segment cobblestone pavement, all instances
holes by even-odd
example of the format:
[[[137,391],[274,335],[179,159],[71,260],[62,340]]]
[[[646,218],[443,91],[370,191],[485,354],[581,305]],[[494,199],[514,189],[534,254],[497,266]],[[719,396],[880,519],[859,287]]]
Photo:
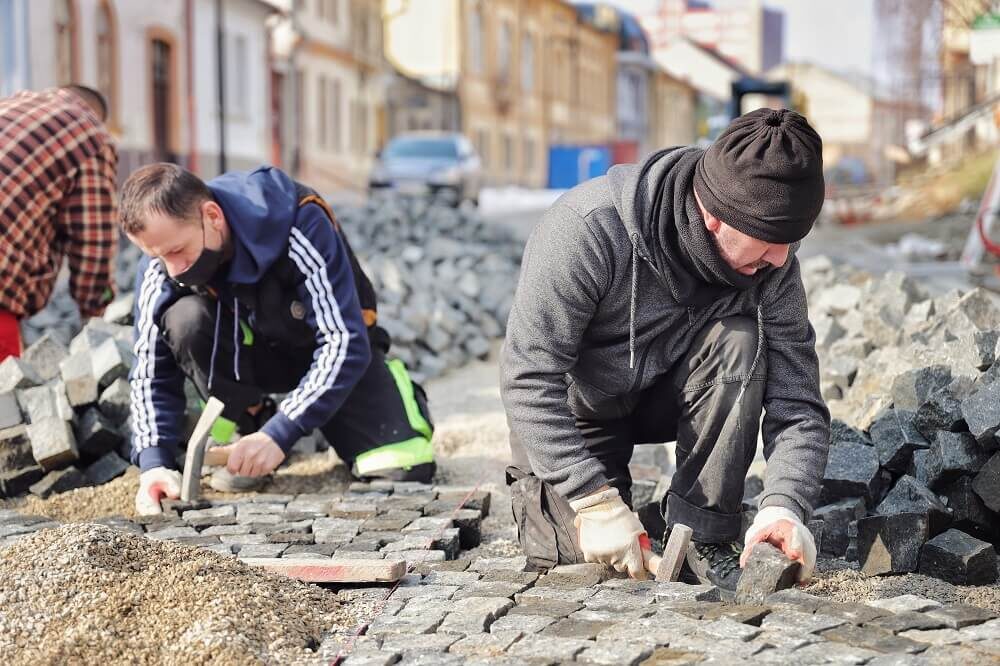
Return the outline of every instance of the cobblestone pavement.
[[[484,521],[491,508],[491,494],[464,488],[403,483],[352,484],[343,494],[259,495],[234,501],[168,502],[165,516],[134,521],[112,517],[98,521],[154,539],[169,539],[233,557],[402,558],[410,564],[410,572],[389,596],[390,586],[332,588],[342,599],[380,611],[363,631],[329,635],[318,649],[315,664],[329,663],[346,654],[345,664],[539,664],[576,663],[609,664],[718,664],[760,663],[911,664],[1000,663],[1000,618],[990,611],[966,605],[945,605],[912,595],[863,604],[834,602],[791,589],[768,597],[762,606],[723,604],[715,587],[614,578],[598,565],[561,566],[543,575],[524,571],[524,557],[484,557],[480,543]],[[0,511],[0,548],[27,534],[56,524],[45,517]]]

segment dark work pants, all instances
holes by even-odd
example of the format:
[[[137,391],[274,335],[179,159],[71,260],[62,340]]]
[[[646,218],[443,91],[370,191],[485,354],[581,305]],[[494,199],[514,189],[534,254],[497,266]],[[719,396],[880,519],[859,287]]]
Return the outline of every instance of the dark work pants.
[[[737,316],[719,320],[708,325],[673,371],[642,393],[633,412],[624,418],[601,420],[576,419],[588,451],[604,465],[609,481],[630,504],[631,478],[628,467],[635,444],[676,441],[677,468],[661,507],[668,527],[680,523],[692,527],[694,540],[709,542],[736,541],[742,526],[741,509],[745,477],[755,454],[767,374],[765,344],[758,349],[758,326],[753,318]],[[511,434],[512,463],[507,476],[519,538],[529,560],[537,568],[583,561],[573,524],[574,513],[567,500],[533,474],[522,442]]]
[[[217,339],[215,339],[217,302],[207,297],[192,295],[183,297],[167,309],[163,317],[163,335],[176,361],[186,376],[192,380],[203,399],[213,395],[225,404],[223,416],[237,423],[248,407],[258,404],[266,394],[291,392],[306,375],[311,367],[315,345],[295,347],[286,344],[270,345],[256,338],[252,344],[244,344],[242,331],[238,332],[239,350],[239,381],[234,370],[237,355],[233,337],[233,313],[222,307]],[[349,465],[362,453],[420,435],[410,425],[400,392],[386,364],[384,350],[373,344],[371,363],[344,403],[320,429],[340,457]],[[428,423],[430,419],[423,390],[414,383],[416,400]],[[216,344],[214,369],[212,363],[212,344]]]

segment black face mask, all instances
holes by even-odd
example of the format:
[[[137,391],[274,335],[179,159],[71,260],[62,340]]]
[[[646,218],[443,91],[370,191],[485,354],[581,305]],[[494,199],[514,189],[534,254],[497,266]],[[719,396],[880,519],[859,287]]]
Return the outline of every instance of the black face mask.
[[[173,277],[176,281],[189,286],[201,286],[206,284],[216,273],[223,260],[223,251],[208,248],[206,243],[204,222],[202,222],[203,236],[203,249],[197,258],[188,269]]]

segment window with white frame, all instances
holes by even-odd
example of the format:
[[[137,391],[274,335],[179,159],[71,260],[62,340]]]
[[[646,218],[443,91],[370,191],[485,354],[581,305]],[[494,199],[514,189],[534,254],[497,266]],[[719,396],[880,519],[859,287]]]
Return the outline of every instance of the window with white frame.
[[[511,40],[512,39],[510,23],[504,19],[501,24],[498,47],[498,58],[497,69],[500,81],[506,83],[510,81],[510,76],[512,48]]]
[[[533,90],[534,86],[534,40],[531,34],[529,33],[524,35],[522,44],[521,63],[521,86],[524,91],[529,92]]]
[[[243,116],[248,114],[249,86],[248,57],[249,57],[247,36],[243,34],[234,34],[231,39],[229,61],[228,101],[227,106],[229,115]]]
[[[478,3],[473,3],[469,5],[469,32],[468,41],[470,57],[470,67],[473,73],[479,74],[483,72],[484,66],[483,25],[483,19],[481,7]]]

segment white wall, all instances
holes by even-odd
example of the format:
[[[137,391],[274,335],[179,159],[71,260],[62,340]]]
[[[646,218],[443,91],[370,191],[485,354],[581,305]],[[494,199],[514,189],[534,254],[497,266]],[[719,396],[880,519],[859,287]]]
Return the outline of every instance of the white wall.
[[[270,74],[267,53],[268,39],[265,21],[268,12],[259,3],[248,0],[227,0],[224,4],[226,91],[226,152],[228,169],[245,168],[270,161]],[[196,4],[194,26],[195,36],[194,45],[196,112],[196,141],[198,154],[209,158],[214,170],[220,146],[215,4],[213,0],[199,0]],[[237,38],[242,38],[246,57],[238,62],[236,55]],[[244,86],[237,84],[242,70]],[[215,173],[204,173],[209,178]]]

